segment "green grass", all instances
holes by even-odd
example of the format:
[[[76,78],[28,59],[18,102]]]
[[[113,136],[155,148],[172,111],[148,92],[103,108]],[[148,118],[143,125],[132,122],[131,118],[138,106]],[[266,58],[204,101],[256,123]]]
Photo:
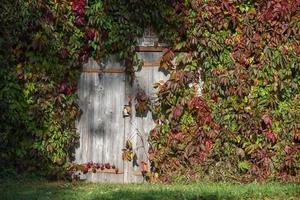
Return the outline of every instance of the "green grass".
[[[300,185],[292,184],[271,183],[265,184],[251,184],[243,185],[223,183],[196,183],[188,185],[178,184],[171,185],[153,184],[146,183],[144,184],[91,184],[83,183],[73,184],[65,182],[49,182],[45,180],[31,179],[26,179],[6,179],[1,181],[0,186],[0,199],[6,200],[7,199],[17,200],[21,199],[36,200],[52,199],[57,200],[69,200],[73,199],[84,200],[154,200],[204,200],[227,199],[263,199],[267,200],[272,199],[300,199]]]

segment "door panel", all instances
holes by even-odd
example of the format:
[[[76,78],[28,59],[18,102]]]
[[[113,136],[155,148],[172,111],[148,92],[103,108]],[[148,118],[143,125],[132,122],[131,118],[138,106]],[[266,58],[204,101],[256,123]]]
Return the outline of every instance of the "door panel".
[[[167,80],[167,75],[162,72],[159,67],[159,64],[155,66],[145,67],[135,73],[135,80],[133,86],[127,86],[127,93],[132,99],[132,114],[131,118],[125,118],[125,140],[130,139],[133,144],[134,152],[137,156],[137,159],[139,166],[142,160],[148,163],[148,135],[151,129],[155,128],[155,124],[152,118],[152,113],[149,111],[146,116],[141,117],[136,115],[135,106],[135,99],[137,92],[141,89],[145,91],[152,101],[154,101],[156,94],[156,89],[154,89],[153,84],[161,80]],[[143,180],[142,176],[138,175],[140,171],[139,167],[135,169],[133,167],[132,162],[125,162],[125,176],[124,178],[125,182],[142,182]],[[160,62],[156,62],[161,58],[162,52],[139,52],[138,57],[148,63],[159,63]]]
[[[124,140],[124,120],[122,114],[122,110],[125,100],[125,73],[85,73],[83,72],[79,81],[78,90],[79,104],[83,113],[77,122],[77,128],[80,134],[80,146],[76,151],[76,163],[85,163],[89,161],[100,163],[108,163],[113,164],[123,172],[124,163],[121,157]],[[112,182],[123,182],[124,175],[122,174],[96,173],[87,173],[87,180],[91,181]],[[118,62],[114,56],[109,59],[104,61],[101,67],[110,69],[122,67],[122,63]],[[95,61],[91,59],[84,67],[100,69],[100,65]]]
[[[138,57],[148,63],[156,63],[156,66],[144,67],[135,73],[136,77],[134,84],[130,86],[129,79],[125,73],[120,72],[118,69],[124,69],[124,64],[112,56],[101,64],[91,59],[84,65],[84,69],[90,68],[81,74],[78,86],[78,91],[79,105],[82,111],[82,115],[77,121],[76,125],[80,136],[80,145],[76,150],[76,163],[85,163],[89,161],[114,164],[122,174],[104,173],[94,173],[90,172],[86,175],[87,181],[98,182],[142,182],[143,178],[140,173],[140,167],[133,168],[132,162],[122,161],[122,150],[125,146],[126,140],[130,139],[137,157],[137,161],[139,165],[143,161],[148,162],[147,151],[148,153],[148,135],[150,131],[155,125],[152,118],[152,113],[148,112],[146,116],[137,116],[135,110],[135,97],[139,89],[144,90],[151,100],[154,101],[156,91],[153,87],[153,84],[161,80],[167,80],[167,75],[160,71],[158,62],[163,52],[139,52]],[[131,97],[132,101],[131,109],[132,111],[131,116],[123,118],[123,107],[130,102],[128,97]],[[108,73],[99,72],[101,68],[110,69]]]

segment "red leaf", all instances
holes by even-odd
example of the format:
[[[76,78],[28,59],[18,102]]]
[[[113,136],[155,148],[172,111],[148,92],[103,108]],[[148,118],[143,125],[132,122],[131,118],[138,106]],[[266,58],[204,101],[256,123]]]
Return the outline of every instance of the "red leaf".
[[[177,119],[182,115],[183,111],[183,107],[179,105],[177,106],[173,109],[172,115],[173,119],[177,120],[175,119]]]
[[[262,118],[262,119],[267,126],[269,125],[270,127],[272,124],[272,118],[269,116],[268,115],[264,115]]]
[[[205,150],[208,151],[212,149],[213,145],[213,144],[212,140],[209,140],[205,141]]]
[[[266,137],[270,142],[275,143],[276,141],[276,136],[273,132],[269,130],[265,130],[264,133]]]

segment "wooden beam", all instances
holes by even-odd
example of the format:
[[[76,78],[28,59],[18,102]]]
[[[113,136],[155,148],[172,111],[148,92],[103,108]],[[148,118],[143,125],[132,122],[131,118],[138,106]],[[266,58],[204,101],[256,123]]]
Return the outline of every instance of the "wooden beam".
[[[81,71],[85,73],[124,73],[126,70],[126,68],[124,67],[106,68],[97,68],[87,67],[83,67]],[[141,67],[159,67],[160,65],[161,59],[159,59],[152,62],[144,61],[144,65]]]
[[[132,175],[137,176],[143,176],[141,172],[132,172]]]
[[[152,46],[147,47],[143,46],[136,46],[135,50],[137,51],[135,52],[161,52],[167,48],[164,47],[158,47],[160,46],[156,47]]]
[[[87,67],[83,67],[82,70],[82,72],[89,73],[124,73],[125,71],[125,67],[108,68],[97,68]]]
[[[149,62],[144,60],[144,64],[143,67],[157,67],[158,66],[159,68],[161,61],[161,59],[159,59],[152,62]]]
[[[152,46],[136,46],[135,49],[136,52],[163,52],[163,51],[168,49],[168,46],[156,46],[158,47]],[[185,49],[181,49],[183,50],[178,51],[180,50],[171,50],[174,52],[179,52],[177,53],[184,52],[189,52],[192,50]]]
[[[117,173],[115,169],[108,169],[100,170],[102,169],[97,169],[95,173],[103,173],[116,174],[124,174],[124,172],[120,170],[117,171]],[[90,173],[94,173],[92,170],[93,169],[89,169],[88,173],[89,172]]]

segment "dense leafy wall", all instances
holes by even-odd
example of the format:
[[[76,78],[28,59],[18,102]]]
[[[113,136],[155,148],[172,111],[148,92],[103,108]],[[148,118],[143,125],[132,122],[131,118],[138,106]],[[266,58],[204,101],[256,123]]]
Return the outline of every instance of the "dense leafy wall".
[[[0,7],[1,11],[0,18],[0,62],[1,65],[0,70],[0,120],[1,124],[0,129],[0,161],[1,169],[9,166],[8,161],[12,158],[16,158],[23,157],[24,151],[29,142],[26,141],[32,140],[27,135],[29,131],[28,127],[32,126],[31,120],[27,111],[28,107],[26,103],[25,99],[22,95],[22,88],[17,78],[13,69],[17,64],[16,58],[14,54],[13,48],[16,44],[22,35],[22,33],[27,31],[27,28],[21,25],[28,23],[27,12],[29,9],[24,4],[24,9],[19,11],[16,16],[17,11],[20,7],[8,1],[3,1]]]
[[[1,5],[1,62],[1,88],[0,92],[1,102],[0,107],[1,117],[1,162],[6,163],[0,166],[7,168],[11,164],[21,170],[28,169],[37,170],[61,166],[72,160],[74,149],[78,143],[78,136],[75,129],[75,120],[80,114],[76,104],[76,88],[80,67],[90,56],[100,61],[103,57],[113,54],[118,54],[120,58],[125,59],[129,74],[134,75],[132,69],[133,64],[139,64],[134,52],[134,46],[137,37],[143,33],[144,28],[151,24],[157,27],[161,26],[159,11],[152,12],[159,4],[162,10],[165,6],[164,2],[152,1],[132,2],[111,0],[101,1],[69,0],[57,1],[43,1],[39,0],[19,1],[13,1],[5,0]]]
[[[300,126],[299,82],[300,18],[300,1],[280,1],[276,0],[262,1],[215,1],[194,1],[178,2],[175,7],[181,15],[186,37],[177,45],[178,49],[188,50],[186,54],[181,53],[175,57],[175,65],[171,62],[167,62],[171,68],[175,68],[169,81],[159,86],[159,100],[157,104],[158,125],[152,132],[150,138],[153,147],[150,152],[158,170],[162,175],[163,180],[169,181],[187,174],[189,178],[209,177],[210,180],[234,180],[241,181],[262,180],[279,177],[285,180],[299,180],[300,154],[299,136]],[[203,97],[192,97],[191,92],[195,89],[190,85],[197,82],[197,78],[192,80],[200,67],[203,83]],[[173,52],[168,52],[165,61],[171,61]]]
[[[76,105],[76,84],[81,64],[91,56],[98,60],[110,54],[119,54],[121,58],[126,59],[127,71],[134,77],[132,66],[139,63],[134,52],[135,38],[141,35],[145,27],[152,25],[158,30],[161,38],[172,46],[165,54],[161,66],[170,71],[170,80],[156,85],[158,89],[158,97],[153,107],[157,124],[150,134],[149,140],[151,147],[149,153],[152,162],[151,171],[159,174],[162,181],[173,181],[179,179],[197,179],[207,177],[211,180],[235,180],[240,181],[265,180],[269,178],[280,178],[284,180],[299,180],[300,160],[300,91],[299,87],[300,21],[300,0],[270,0],[266,1],[252,0],[245,1],[239,0],[151,1],[99,0],[47,1],[36,0],[12,2],[8,0],[1,5],[1,65],[0,73],[1,81],[0,99],[1,123],[1,161],[12,163],[18,166],[36,166],[40,163],[46,163],[50,166],[62,165],[72,158],[72,152],[78,141],[78,137],[74,128],[74,121],[80,113]],[[202,97],[198,96],[200,76],[203,83]]]
[[[50,167],[55,163],[60,165],[64,163],[69,155],[70,150],[73,149],[76,142],[76,134],[73,126],[76,115],[75,106],[75,95],[70,93],[76,91],[69,85],[76,84],[76,70],[70,68],[65,66],[66,61],[60,60],[55,51],[56,42],[48,31],[50,27],[48,23],[51,18],[50,14],[44,11],[41,4],[28,1],[4,1],[2,5],[1,14],[2,25],[1,32],[1,56],[4,56],[1,60],[1,137],[1,167],[7,169],[12,165],[22,171],[26,169],[38,170]]]

